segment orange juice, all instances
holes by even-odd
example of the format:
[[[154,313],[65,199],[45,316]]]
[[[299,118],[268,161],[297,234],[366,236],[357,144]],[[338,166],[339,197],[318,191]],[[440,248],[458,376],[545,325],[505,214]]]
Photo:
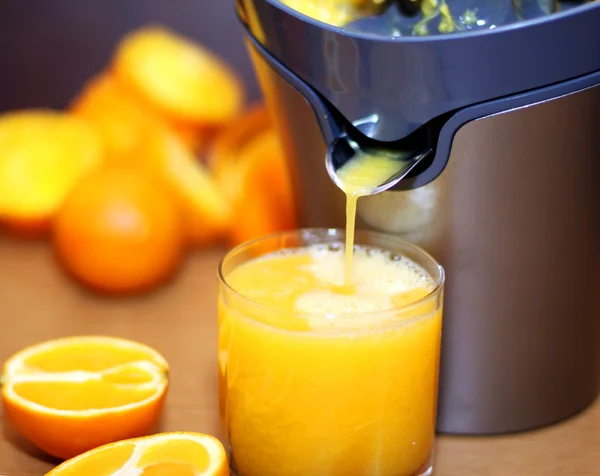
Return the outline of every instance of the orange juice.
[[[330,231],[322,231],[322,239],[330,243],[303,245],[301,239],[275,237],[256,242],[225,259],[221,269],[221,289],[219,299],[219,336],[220,400],[223,424],[232,450],[232,467],[241,476],[410,476],[424,473],[429,467],[434,435],[441,325],[443,272],[424,252],[389,237],[378,246],[377,240],[364,244],[365,237],[381,235],[359,232],[352,265],[352,288],[345,287],[344,240],[340,233],[334,241]],[[431,261],[429,268],[406,256],[405,249]],[[383,251],[382,246],[397,242],[403,245],[391,252]]]
[[[357,203],[359,198],[373,194],[377,187],[396,175],[404,168],[404,164],[397,153],[391,153],[383,150],[376,153],[359,151],[336,172],[338,179],[338,184],[346,196],[346,237],[345,241],[346,251],[345,266],[346,286],[351,286],[353,249],[356,218]]]

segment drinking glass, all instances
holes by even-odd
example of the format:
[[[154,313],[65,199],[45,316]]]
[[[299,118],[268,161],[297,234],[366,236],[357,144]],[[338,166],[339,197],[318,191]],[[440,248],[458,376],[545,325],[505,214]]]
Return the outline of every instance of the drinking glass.
[[[344,244],[344,231],[335,229],[305,229],[268,236],[242,245],[229,252],[220,264],[218,305],[219,333],[219,397],[221,421],[229,449],[231,470],[238,476],[411,476],[431,474],[435,432],[444,278],[443,268],[423,250],[391,235],[356,230],[356,244],[386,250],[390,259],[408,258],[423,268],[433,279],[435,286],[429,294],[416,302],[390,310],[352,314],[351,319],[342,320],[340,315],[320,315],[285,311],[250,300],[228,283],[228,275],[238,267],[260,256],[286,249],[321,244],[335,248]],[[296,325],[326,318],[339,321],[330,328]]]

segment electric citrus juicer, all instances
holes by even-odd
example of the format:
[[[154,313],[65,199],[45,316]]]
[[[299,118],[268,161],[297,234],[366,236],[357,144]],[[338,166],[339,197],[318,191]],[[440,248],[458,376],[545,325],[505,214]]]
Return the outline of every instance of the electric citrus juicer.
[[[342,136],[362,143],[426,155],[393,190],[360,199],[358,210],[359,226],[397,234],[426,249],[438,258],[448,273],[437,430],[450,433],[487,434],[525,430],[561,420],[587,407],[600,390],[600,254],[600,3],[487,0],[430,2],[429,18],[409,1],[383,3],[376,13],[337,26],[315,20],[275,0],[237,0],[237,6],[255,68],[293,167],[303,226],[344,226],[344,197],[326,172],[325,158]]]

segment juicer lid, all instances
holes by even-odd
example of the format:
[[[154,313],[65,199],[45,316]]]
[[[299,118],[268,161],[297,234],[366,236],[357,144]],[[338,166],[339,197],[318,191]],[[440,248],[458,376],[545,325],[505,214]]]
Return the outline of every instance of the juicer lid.
[[[509,23],[493,28],[420,36],[400,36],[373,32],[367,28],[356,32],[356,26],[336,27],[312,19],[274,0],[238,0],[239,14],[253,40],[262,46],[271,57],[332,109],[352,124],[369,124],[360,130],[371,139],[387,142],[402,139],[434,119],[472,105],[552,85],[600,70],[600,2],[589,3],[539,18]]]

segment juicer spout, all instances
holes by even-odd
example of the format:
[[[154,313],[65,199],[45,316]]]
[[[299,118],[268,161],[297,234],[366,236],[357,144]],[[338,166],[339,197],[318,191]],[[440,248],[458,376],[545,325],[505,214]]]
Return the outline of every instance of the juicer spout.
[[[332,181],[343,191],[347,191],[345,181],[340,175],[339,171],[343,171],[349,166],[356,170],[357,160],[363,163],[369,162],[372,166],[376,164],[379,171],[376,177],[367,176],[368,185],[363,184],[362,191],[365,195],[372,195],[391,190],[403,180],[423,161],[433,155],[433,150],[429,148],[412,150],[403,148],[396,148],[392,149],[379,146],[372,148],[359,144],[346,135],[341,137],[332,143],[328,148],[325,160],[326,169]],[[368,168],[364,173],[369,173]]]
[[[377,135],[378,117],[376,113],[353,122],[347,119],[332,105],[307,83],[283,65],[259,43],[250,31],[246,28],[247,37],[251,46],[274,71],[285,81],[297,90],[310,106],[314,113],[327,149],[325,164],[328,172],[333,181],[338,185],[336,178],[336,172],[360,150],[376,153],[392,154],[398,158],[398,162],[406,165],[387,181],[377,188],[374,194],[394,187],[407,176],[421,163],[434,155],[437,132],[432,134],[432,124],[426,124],[399,140],[391,142],[386,142],[370,138]]]
[[[273,70],[300,93],[311,107],[315,115],[325,142],[328,146],[334,143],[338,138],[344,134],[345,130],[350,124],[323,98],[309,85],[283,65],[257,41],[245,24],[247,38],[251,46]]]

